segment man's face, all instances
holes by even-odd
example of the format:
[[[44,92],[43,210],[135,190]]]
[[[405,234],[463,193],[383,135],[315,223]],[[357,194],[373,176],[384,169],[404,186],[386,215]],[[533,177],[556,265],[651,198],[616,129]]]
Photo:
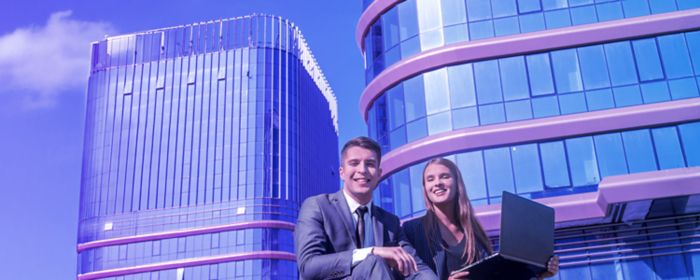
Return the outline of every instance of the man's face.
[[[340,176],[344,182],[344,187],[350,196],[360,203],[365,204],[371,200],[372,196],[372,192],[375,188],[381,175],[381,171],[377,155],[372,151],[359,146],[355,146],[346,150],[339,171]]]

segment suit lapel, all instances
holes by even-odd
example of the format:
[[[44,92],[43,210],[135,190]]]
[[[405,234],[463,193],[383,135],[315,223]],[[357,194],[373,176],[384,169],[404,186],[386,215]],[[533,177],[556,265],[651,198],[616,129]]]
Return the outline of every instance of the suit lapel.
[[[435,252],[433,257],[433,261],[435,265],[436,270],[436,274],[440,277],[440,275],[447,275],[450,273],[445,271],[445,267],[446,255],[445,251],[439,241],[436,243],[427,236],[425,236],[425,244],[434,248]],[[428,220],[425,215],[422,219],[424,224],[428,224]],[[437,224],[430,225],[434,227],[433,231],[438,233]]]
[[[374,237],[375,246],[381,247],[384,246],[384,232],[383,217],[382,212],[377,209],[379,208],[373,205],[375,204],[372,204],[372,213],[373,213],[372,217],[374,234],[375,239]]]
[[[445,252],[442,247],[443,246],[437,245],[439,246],[435,246],[436,250],[436,253],[434,257],[433,257],[436,268],[437,275],[447,275],[450,273],[444,271],[445,269]]]
[[[337,212],[337,217],[341,217],[340,218],[346,230],[347,235],[353,242],[356,248],[358,247],[356,237],[354,233],[355,231],[355,226],[349,209],[348,204],[342,192],[342,188],[341,190],[331,195],[333,204]]]

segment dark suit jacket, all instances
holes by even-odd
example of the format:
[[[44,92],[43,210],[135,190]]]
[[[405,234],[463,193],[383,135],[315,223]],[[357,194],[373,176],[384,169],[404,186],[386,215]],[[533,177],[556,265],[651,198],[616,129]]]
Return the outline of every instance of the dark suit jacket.
[[[408,221],[403,224],[403,230],[408,240],[413,246],[415,248],[416,254],[422,261],[427,266],[436,273],[439,279],[446,279],[450,276],[450,271],[446,271],[445,264],[446,253],[443,247],[435,241],[431,241],[426,237],[423,225],[426,221],[426,217],[424,215],[423,217]],[[482,248],[480,254],[482,258],[488,255],[485,249]]]
[[[323,279],[344,278],[350,276],[352,268],[352,250],[357,249],[355,237],[355,223],[341,189],[337,193],[317,195],[306,199],[302,205],[294,234],[298,268],[301,279]],[[398,217],[374,205],[372,211],[372,221],[374,226],[375,246],[381,247],[402,246],[405,250],[414,255],[414,249],[405,241]],[[419,262],[420,276],[429,277],[434,274],[423,264]]]

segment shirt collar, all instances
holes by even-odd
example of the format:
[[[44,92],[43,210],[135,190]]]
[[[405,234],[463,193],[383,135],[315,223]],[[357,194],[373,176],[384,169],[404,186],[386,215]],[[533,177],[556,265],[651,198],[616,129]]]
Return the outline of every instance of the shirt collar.
[[[343,188],[342,192],[348,204],[350,211],[351,214],[355,214],[356,209],[363,205],[360,204],[347,194],[344,188]],[[372,201],[371,201],[365,205],[368,209],[368,213],[371,218],[372,214]]]

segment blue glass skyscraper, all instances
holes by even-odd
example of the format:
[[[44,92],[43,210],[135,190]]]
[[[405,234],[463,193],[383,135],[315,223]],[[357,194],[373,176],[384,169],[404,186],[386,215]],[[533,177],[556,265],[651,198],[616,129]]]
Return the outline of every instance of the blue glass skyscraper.
[[[696,279],[700,277],[700,102],[700,0],[656,0],[366,0],[356,31],[357,42],[364,55],[366,87],[360,99],[360,113],[367,121],[370,136],[377,139],[383,147],[383,180],[375,195],[375,202],[406,220],[425,212],[422,185],[423,162],[439,155],[455,161],[464,174],[467,191],[485,228],[497,239],[501,192],[506,190],[555,207],[557,220],[556,253],[562,257],[560,279]]]
[[[109,37],[93,44],[88,92],[78,242],[78,279],[297,279],[292,234],[299,205],[307,196],[338,190],[337,106],[335,98],[298,28],[289,21],[273,16],[256,15]]]

